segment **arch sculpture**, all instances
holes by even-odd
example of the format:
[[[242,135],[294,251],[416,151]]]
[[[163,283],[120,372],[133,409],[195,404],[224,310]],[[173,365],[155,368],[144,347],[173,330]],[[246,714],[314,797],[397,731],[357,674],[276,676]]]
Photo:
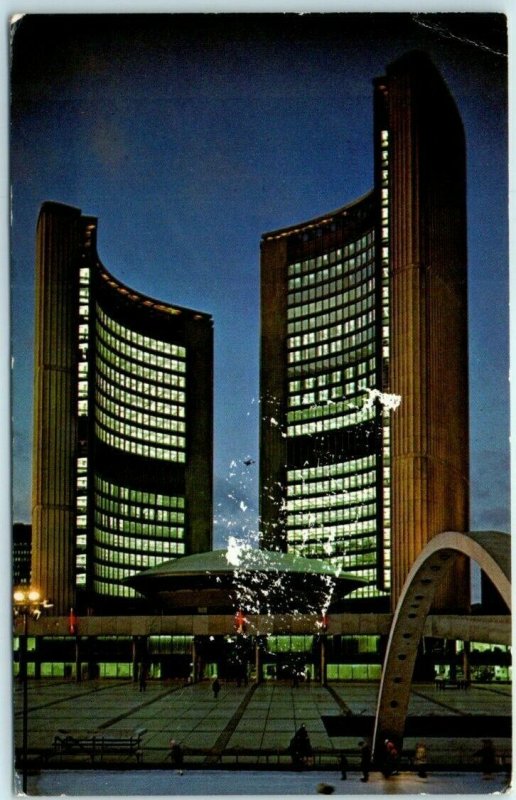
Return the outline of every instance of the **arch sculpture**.
[[[411,682],[419,643],[421,639],[426,620],[431,608],[437,586],[458,556],[464,554],[476,561],[497,588],[507,606],[511,609],[510,536],[504,533],[488,531],[463,533],[445,532],[433,537],[415,561],[406,580],[393,617],[382,673],[377,708],[372,752],[378,753],[381,744],[386,737],[402,742],[410,695]]]

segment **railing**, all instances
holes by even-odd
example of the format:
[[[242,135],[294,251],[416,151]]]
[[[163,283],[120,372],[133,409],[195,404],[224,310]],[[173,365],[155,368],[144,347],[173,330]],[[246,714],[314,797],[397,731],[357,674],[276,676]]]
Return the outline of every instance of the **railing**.
[[[52,748],[53,754],[61,756],[82,755],[88,756],[92,762],[98,759],[102,760],[106,755],[118,755],[135,756],[138,763],[143,759],[142,738],[147,729],[140,728],[128,733],[108,734],[95,732],[91,734],[73,733],[62,729],[55,735]]]
[[[103,733],[87,734],[73,734],[62,731],[55,735],[52,747],[28,748],[27,757],[34,766],[46,767],[50,759],[55,759],[54,766],[65,766],[81,757],[92,766],[97,761],[106,757],[106,764],[117,756],[134,756],[138,765],[142,766],[145,755],[145,769],[172,769],[169,749],[164,747],[144,747],[142,740],[145,729],[137,729],[128,735],[108,735]],[[220,769],[245,768],[296,769],[288,748],[258,748],[240,747],[226,748],[219,752],[212,748],[183,747],[184,767],[205,768],[209,762],[210,768]],[[301,767],[306,770],[317,769],[339,770],[341,763],[341,757],[345,755],[348,771],[360,771],[360,754],[356,748],[315,748],[311,757]],[[468,771],[481,771],[481,760],[468,751],[453,753],[453,759],[442,757],[439,751],[432,750],[427,768],[427,772],[437,772],[456,768]],[[496,768],[502,772],[510,771],[512,763],[512,752],[508,749],[498,749],[496,759]],[[412,771],[418,768],[413,763],[414,749],[407,749],[402,752],[399,764],[400,771]],[[21,766],[23,759],[22,749],[16,748],[16,765]],[[372,764],[371,772],[377,768]]]

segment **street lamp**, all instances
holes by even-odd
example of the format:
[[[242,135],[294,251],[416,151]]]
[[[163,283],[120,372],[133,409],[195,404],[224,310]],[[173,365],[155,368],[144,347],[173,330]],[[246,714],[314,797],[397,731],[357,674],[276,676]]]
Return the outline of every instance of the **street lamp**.
[[[23,622],[23,636],[20,642],[19,655],[19,668],[23,690],[22,713],[22,792],[27,795],[27,767],[28,745],[28,690],[27,657],[28,621],[29,616],[39,619],[43,609],[49,608],[53,605],[42,598],[39,590],[30,587],[16,589],[13,594],[13,611],[15,619],[22,616]]]

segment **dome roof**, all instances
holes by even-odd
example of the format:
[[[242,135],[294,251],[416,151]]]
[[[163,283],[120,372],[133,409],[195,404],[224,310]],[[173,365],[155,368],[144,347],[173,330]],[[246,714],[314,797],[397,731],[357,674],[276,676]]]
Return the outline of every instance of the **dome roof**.
[[[230,543],[229,548],[195,554],[164,562],[155,567],[132,576],[125,581],[138,591],[168,608],[172,608],[178,613],[191,613],[194,609],[221,613],[241,607],[250,612],[260,613],[277,612],[289,613],[297,611],[305,613],[332,606],[352,591],[366,583],[363,579],[341,572],[330,563],[317,559],[309,559],[295,554],[253,548]]]

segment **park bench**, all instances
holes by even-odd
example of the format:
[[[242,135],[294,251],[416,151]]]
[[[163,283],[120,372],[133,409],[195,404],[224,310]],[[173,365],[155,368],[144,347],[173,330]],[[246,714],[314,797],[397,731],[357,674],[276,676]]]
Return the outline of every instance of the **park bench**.
[[[56,755],[66,756],[75,755],[87,755],[92,761],[101,760],[106,756],[115,755],[135,756],[138,763],[143,757],[142,738],[147,729],[139,728],[131,732],[126,733],[108,734],[100,732],[90,733],[74,733],[60,729],[54,738],[53,750]]]

